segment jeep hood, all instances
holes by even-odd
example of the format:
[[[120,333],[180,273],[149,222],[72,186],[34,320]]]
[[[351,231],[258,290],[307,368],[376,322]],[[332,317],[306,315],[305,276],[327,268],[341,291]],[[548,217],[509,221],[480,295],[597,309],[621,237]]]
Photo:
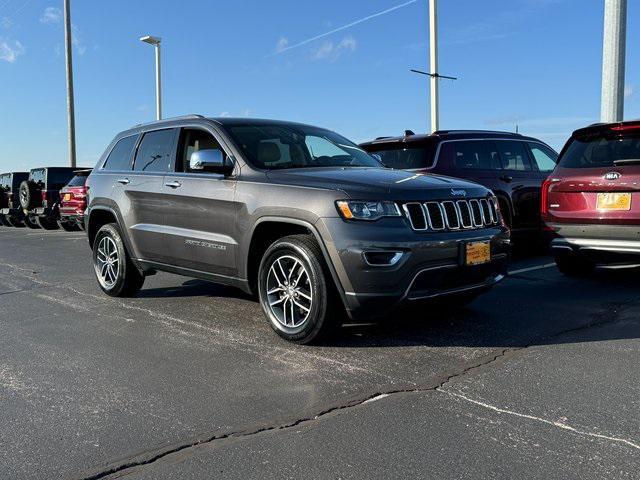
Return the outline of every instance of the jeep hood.
[[[352,167],[334,167],[330,168],[305,168],[276,171],[269,171],[267,175],[272,182],[282,184],[342,191],[354,199],[394,200],[398,201],[476,197],[482,197],[488,194],[489,190],[479,184],[451,177],[428,174],[419,174],[407,171],[382,168]]]

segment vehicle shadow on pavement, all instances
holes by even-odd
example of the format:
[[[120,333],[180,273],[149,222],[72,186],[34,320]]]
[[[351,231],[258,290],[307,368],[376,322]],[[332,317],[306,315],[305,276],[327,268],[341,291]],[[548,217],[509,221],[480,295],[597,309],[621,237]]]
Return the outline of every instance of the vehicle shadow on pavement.
[[[576,279],[566,278],[553,269],[551,273],[536,275],[511,277],[490,293],[480,297],[466,307],[444,306],[423,302],[405,307],[372,324],[347,324],[331,339],[326,341],[326,346],[352,348],[424,346],[439,347],[459,346],[477,348],[489,347],[518,348],[527,346],[562,343],[562,334],[618,321],[620,313],[638,311],[634,317],[640,322],[640,275],[638,270],[599,270],[589,277]],[[595,329],[589,341],[611,340],[608,329]],[[634,333],[621,338],[637,338]]]
[[[244,300],[255,300],[252,296],[239,289],[198,279],[191,279],[173,287],[169,287],[142,289],[137,296],[140,298],[167,298],[190,297],[214,297],[234,298]]]

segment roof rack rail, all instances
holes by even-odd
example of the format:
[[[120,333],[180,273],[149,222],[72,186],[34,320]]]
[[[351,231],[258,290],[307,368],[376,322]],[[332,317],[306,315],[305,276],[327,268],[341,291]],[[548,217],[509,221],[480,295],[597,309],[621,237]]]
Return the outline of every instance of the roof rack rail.
[[[145,122],[135,125],[135,127],[138,127],[147,125],[151,125],[157,123],[171,121],[175,120],[192,119],[204,119],[205,117],[200,114],[186,114],[188,115],[174,116],[176,117],[164,118],[159,120],[155,120],[150,122]]]
[[[522,136],[521,134],[513,132],[502,131],[486,130],[439,130],[432,133],[435,135],[441,134],[460,133],[486,133],[506,135],[517,136]]]
[[[390,136],[378,136],[380,137],[376,137],[375,140],[381,140],[385,139],[394,138]]]

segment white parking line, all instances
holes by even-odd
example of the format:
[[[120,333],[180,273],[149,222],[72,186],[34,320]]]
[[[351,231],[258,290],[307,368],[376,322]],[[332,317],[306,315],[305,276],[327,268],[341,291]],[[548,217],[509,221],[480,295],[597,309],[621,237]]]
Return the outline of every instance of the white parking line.
[[[521,269],[516,270],[508,272],[508,275],[514,275],[523,273],[531,271],[533,271],[550,268],[554,267],[557,265],[554,263],[549,263],[547,264],[539,265]]]

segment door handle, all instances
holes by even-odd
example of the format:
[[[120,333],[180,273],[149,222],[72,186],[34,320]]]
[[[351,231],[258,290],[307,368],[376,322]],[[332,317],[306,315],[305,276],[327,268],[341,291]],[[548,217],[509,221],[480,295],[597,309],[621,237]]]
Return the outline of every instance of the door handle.
[[[513,181],[513,177],[509,175],[505,175],[500,177],[499,178],[503,181],[509,183]]]
[[[123,185],[128,185],[130,182],[131,181],[127,178],[121,178],[123,179],[118,179],[117,182]]]
[[[176,181],[171,181],[173,182],[167,182],[166,181],[165,186],[172,188],[177,188],[181,187],[182,184],[180,182]]]

